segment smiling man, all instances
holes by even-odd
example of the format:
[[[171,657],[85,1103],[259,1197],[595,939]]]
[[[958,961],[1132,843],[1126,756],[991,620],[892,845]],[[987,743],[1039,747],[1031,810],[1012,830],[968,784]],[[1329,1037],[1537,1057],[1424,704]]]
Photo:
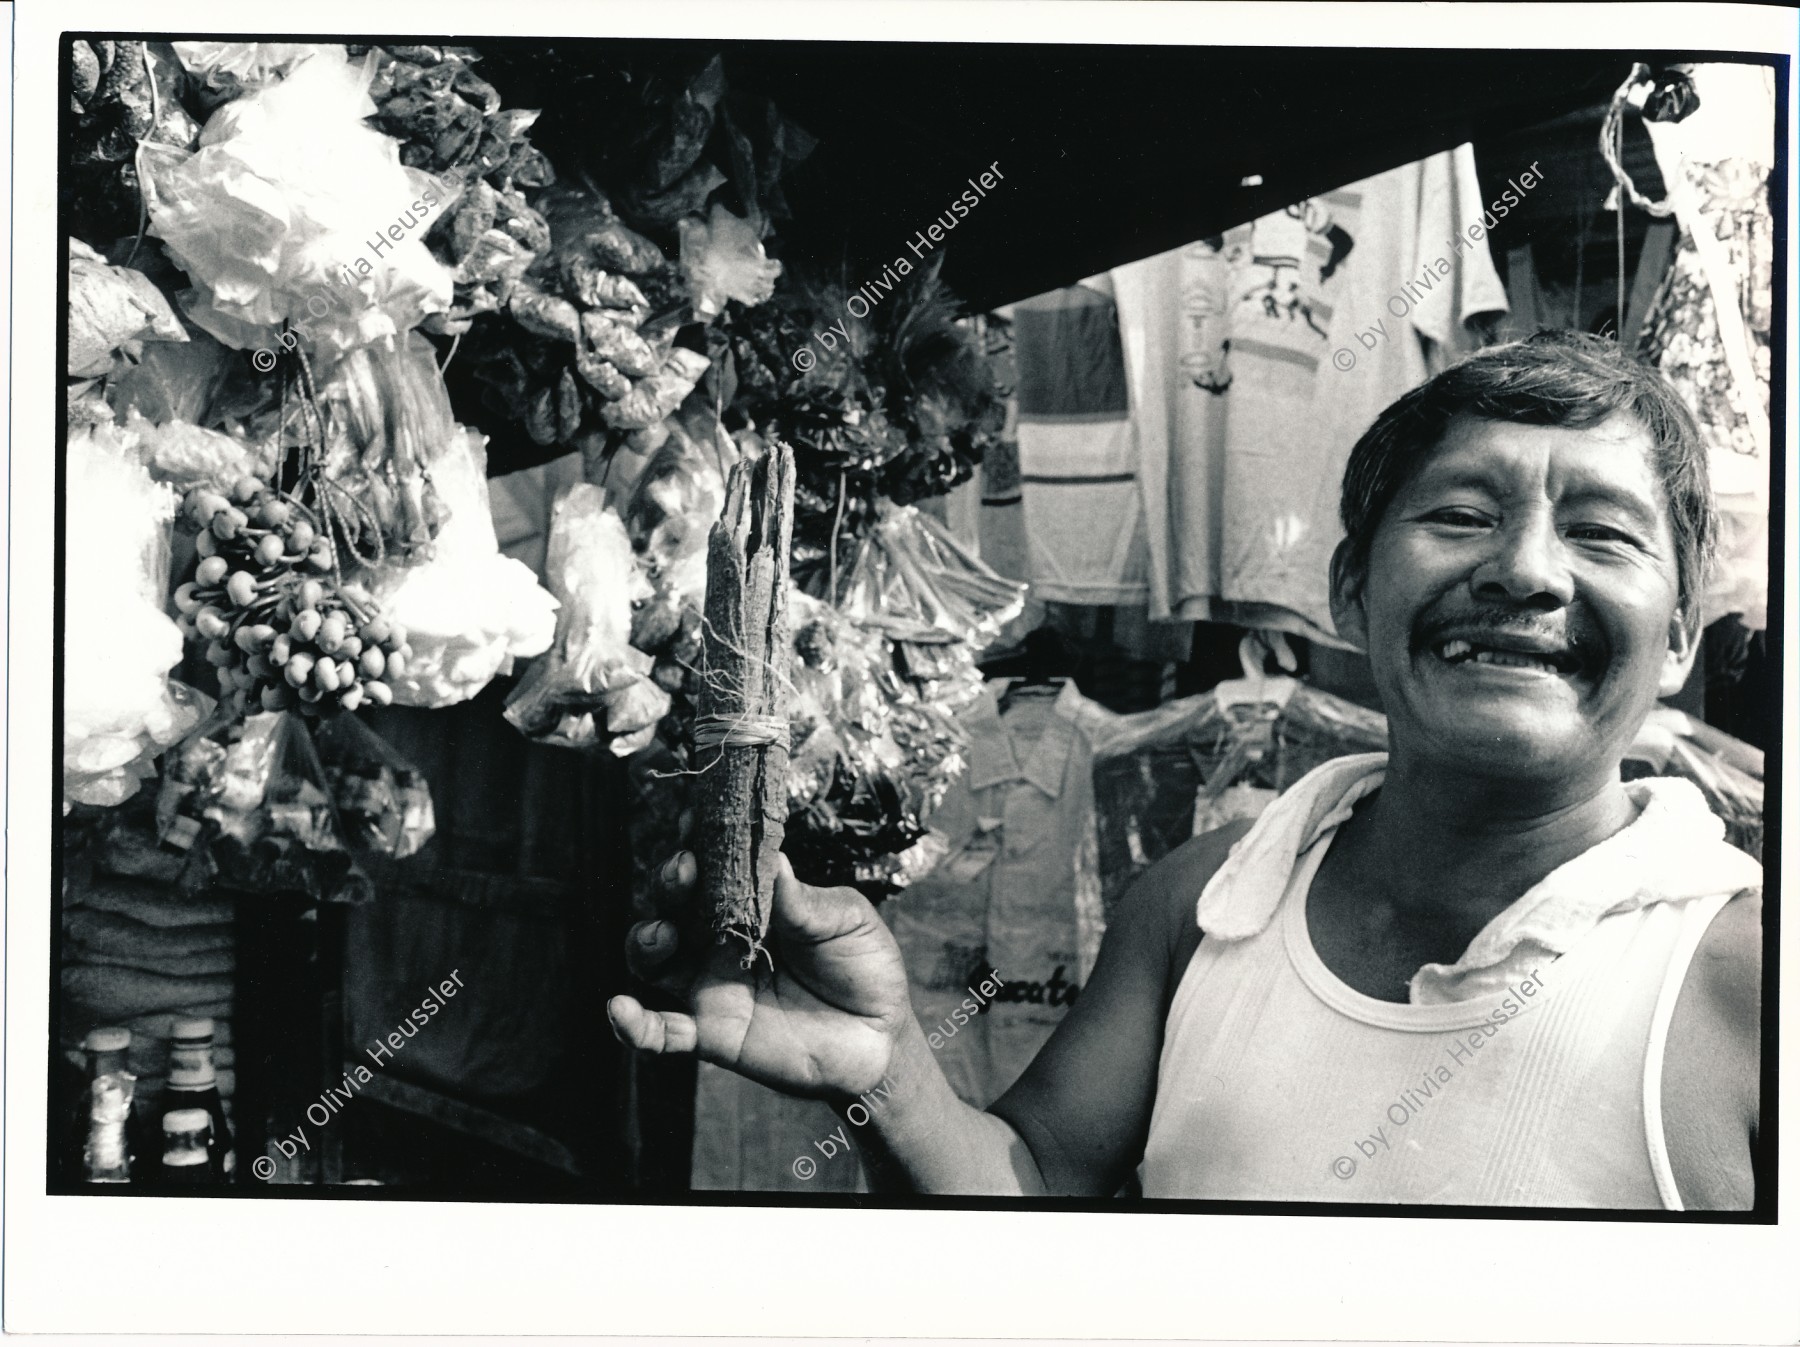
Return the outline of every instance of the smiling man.
[[[1619,764],[1651,707],[1683,684],[1697,647],[1699,603],[1715,527],[1703,447],[1691,417],[1662,380],[1598,338],[1550,333],[1476,354],[1397,401],[1357,443],[1346,472],[1332,595],[1339,632],[1366,648],[1389,722],[1390,752],[1331,761],[1295,785],[1255,823],[1196,838],[1147,872],[1119,909],[1085,993],[1020,1080],[984,1113],[951,1092],[911,1012],[900,954],[876,912],[855,892],[781,883],[772,926],[775,972],[748,972],[688,934],[694,863],[685,853],[666,867],[671,919],[634,927],[628,951],[637,971],[686,998],[687,1011],[653,1011],[622,995],[608,1009],[620,1039],[646,1051],[692,1052],[773,1086],[846,1106],[885,1077],[892,1103],[857,1136],[878,1184],[936,1192],[1113,1194],[1136,1168],[1145,1196],[1610,1208],[1749,1208],[1759,1085],[1760,865],[1724,842],[1722,825],[1689,783],[1662,778],[1622,784]]]

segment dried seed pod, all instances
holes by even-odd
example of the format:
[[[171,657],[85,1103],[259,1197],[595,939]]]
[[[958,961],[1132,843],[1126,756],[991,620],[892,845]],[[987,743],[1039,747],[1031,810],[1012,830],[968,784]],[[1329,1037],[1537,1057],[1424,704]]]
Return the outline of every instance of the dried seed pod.
[[[631,381],[607,360],[588,352],[584,352],[577,356],[576,370],[586,382],[609,400],[616,401],[626,396],[632,389]]]
[[[558,441],[565,443],[572,441],[580,430],[583,406],[579,387],[572,371],[565,367],[560,374],[557,391],[557,401]]]
[[[589,231],[580,238],[577,246],[586,250],[594,262],[606,271],[634,275],[657,271],[665,265],[666,259],[660,248],[619,221],[613,219],[603,227]]]
[[[539,389],[533,398],[526,421],[526,430],[533,442],[541,446],[549,446],[557,441],[556,401],[554,391],[548,387]]]
[[[563,270],[565,289],[588,308],[616,308],[638,313],[648,313],[650,306],[647,298],[639,287],[626,276],[611,273],[576,254],[566,261]]]
[[[580,338],[580,320],[578,310],[566,300],[547,294],[526,282],[522,281],[515,285],[508,302],[508,313],[526,330],[552,339],[577,343]]]
[[[477,180],[458,204],[450,230],[449,248],[453,262],[460,264],[469,257],[482,237],[494,227],[499,195],[483,181]]]
[[[663,357],[628,324],[618,310],[590,309],[581,314],[582,332],[594,354],[610,363],[627,376],[641,377],[655,373],[663,364]]]

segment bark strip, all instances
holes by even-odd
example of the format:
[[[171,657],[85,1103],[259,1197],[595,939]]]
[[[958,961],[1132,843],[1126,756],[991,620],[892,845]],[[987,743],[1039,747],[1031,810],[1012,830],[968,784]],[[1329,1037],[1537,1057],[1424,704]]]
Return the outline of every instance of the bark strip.
[[[712,929],[719,944],[734,936],[745,943],[744,966],[749,968],[764,951],[787,812],[787,691],[791,656],[787,596],[795,471],[791,449],[775,441],[761,458],[741,460],[730,472],[722,515],[710,534],[705,605],[703,682],[698,698],[694,766],[697,770],[699,835],[697,840]]]

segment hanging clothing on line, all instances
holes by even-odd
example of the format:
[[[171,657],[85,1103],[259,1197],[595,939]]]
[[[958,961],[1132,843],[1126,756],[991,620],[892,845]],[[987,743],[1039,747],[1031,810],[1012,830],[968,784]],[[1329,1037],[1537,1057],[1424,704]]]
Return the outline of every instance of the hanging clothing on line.
[[[1016,304],[1014,310],[1020,488],[1034,598],[1085,605],[1142,603],[1148,596],[1148,542],[1137,474],[1137,451],[1111,282],[1103,277]]]
[[[1002,717],[991,686],[962,720],[971,733],[970,771],[948,794],[930,821],[950,848],[935,870],[881,908],[905,956],[915,1012],[951,1085],[966,1102],[983,1109],[1015,1082],[1077,998],[1091,965],[1100,930],[1091,749],[1078,720],[1085,699],[1068,683],[1056,694],[1024,692]],[[972,1015],[963,1004],[989,974],[998,974],[1001,990]]]
[[[1228,231],[1112,271],[1130,393],[1148,546],[1151,616],[1234,622],[1336,642],[1328,606],[1327,567],[1338,537],[1338,493],[1349,450],[1381,409],[1482,340],[1470,320],[1507,310],[1506,299],[1485,242],[1484,211],[1470,145],[1308,199]]]
[[[1767,627],[1770,440],[1769,400],[1773,235],[1767,183],[1774,166],[1774,73],[1766,66],[1703,63],[1692,70],[1700,107],[1681,122],[1645,121],[1681,232],[1678,249],[1640,334],[1638,352],[1672,381],[1696,416],[1709,449],[1709,465],[1721,524],[1719,546],[1702,610],[1704,623],[1737,612],[1753,631]]]
[[[1009,306],[989,324],[989,352],[995,378],[1006,399],[1006,417],[999,440],[987,448],[977,477],[979,493],[979,555],[984,562],[1005,578],[1030,582],[1032,575],[1024,519],[1023,488],[1020,482],[1016,345],[1011,318],[1013,307]],[[1044,620],[1045,602],[1034,593],[1028,592],[1024,609],[990,643],[989,650],[1011,650]]]

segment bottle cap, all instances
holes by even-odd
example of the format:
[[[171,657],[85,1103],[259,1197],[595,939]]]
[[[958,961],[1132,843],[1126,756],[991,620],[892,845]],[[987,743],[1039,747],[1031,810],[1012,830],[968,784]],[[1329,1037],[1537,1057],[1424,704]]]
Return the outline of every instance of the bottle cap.
[[[190,1108],[171,1110],[165,1114],[163,1120],[163,1131],[166,1137],[173,1138],[180,1137],[184,1138],[205,1132],[210,1127],[210,1118],[205,1109]]]
[[[216,1032],[213,1019],[206,1017],[183,1017],[174,1020],[171,1029],[171,1040],[178,1045],[193,1043],[203,1040],[211,1040]]]
[[[129,1048],[132,1036],[129,1028],[119,1027],[101,1027],[89,1031],[84,1040],[84,1048],[90,1052],[108,1052],[125,1050]]]
[[[216,1072],[210,1064],[201,1065],[184,1064],[170,1066],[166,1083],[172,1089],[202,1089],[216,1085]]]

